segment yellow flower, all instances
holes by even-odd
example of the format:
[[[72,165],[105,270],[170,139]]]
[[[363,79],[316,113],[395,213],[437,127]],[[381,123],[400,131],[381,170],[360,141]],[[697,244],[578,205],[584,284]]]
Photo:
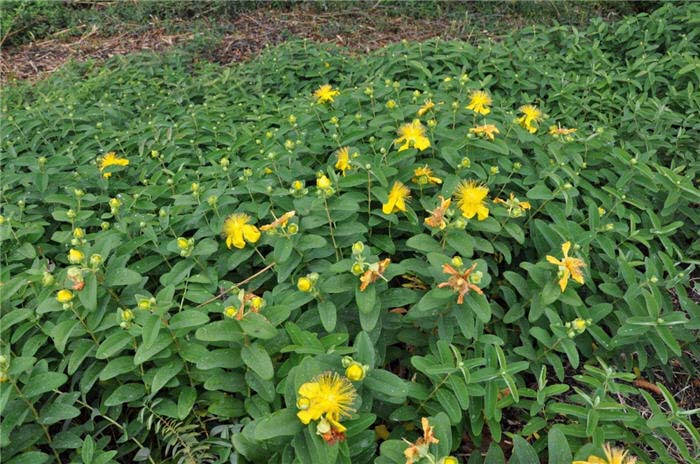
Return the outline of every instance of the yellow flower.
[[[471,219],[476,215],[479,221],[484,220],[488,217],[489,210],[484,201],[489,191],[488,187],[478,184],[473,181],[463,181],[458,187],[455,196],[457,200],[457,204],[461,210],[464,217]]]
[[[181,250],[186,250],[189,248],[190,244],[189,240],[183,237],[179,237],[178,239],[177,237],[177,247]]]
[[[308,382],[301,385],[298,391],[297,407],[301,410],[296,415],[303,424],[308,424],[312,421],[325,418],[333,429],[341,433],[346,430],[339,421],[344,417],[349,417],[354,411],[352,405],[356,396],[356,390],[347,378],[342,377],[333,372],[324,372]]]
[[[365,378],[366,372],[365,368],[358,362],[352,362],[346,369],[345,374],[348,379],[354,382],[362,381]]]
[[[297,287],[299,291],[304,292],[308,292],[312,289],[313,283],[308,277],[300,277],[297,282]]]
[[[603,448],[605,456],[605,459],[592,455],[585,461],[575,461],[571,464],[635,464],[637,460],[634,456],[628,456],[628,452],[629,451],[617,448],[613,448],[608,444],[606,443]]]
[[[386,106],[389,109],[394,109],[397,105],[397,103],[392,99],[387,101]]]
[[[429,227],[438,228],[441,230],[444,230],[446,226],[445,215],[447,211],[451,204],[451,198],[445,199],[441,196],[438,197],[440,201],[440,205],[436,209],[431,212],[431,216],[427,217],[424,221]]]
[[[73,298],[73,294],[70,290],[64,289],[62,289],[57,292],[56,298],[59,303],[63,303],[63,304],[71,302]]]
[[[469,129],[469,132],[474,134],[477,136],[487,138],[492,141],[495,139],[495,134],[500,134],[499,129],[495,125],[491,124],[486,124],[478,126]]]
[[[435,104],[431,101],[433,100],[427,99],[424,103],[419,109],[417,112],[417,115],[422,117],[423,115],[435,107]]]
[[[256,226],[248,224],[251,218],[247,214],[241,213],[235,213],[226,219],[223,226],[223,233],[226,239],[226,244],[229,249],[233,246],[239,249],[245,248],[245,242],[254,243],[258,241],[261,234]]]
[[[440,184],[443,182],[440,178],[433,176],[433,172],[431,168],[427,165],[423,167],[419,167],[414,170],[414,176],[411,181],[419,185],[434,184]]]
[[[84,253],[78,250],[74,249],[70,249],[68,255],[68,261],[72,264],[78,264],[83,262],[85,258],[85,257]]]
[[[546,260],[550,263],[559,266],[560,274],[559,284],[562,292],[564,292],[567,286],[568,281],[570,277],[578,283],[583,284],[584,282],[584,278],[581,269],[586,266],[582,259],[574,258],[568,256],[571,246],[571,241],[566,241],[561,247],[564,257],[561,261],[550,255],[546,255]]]
[[[313,95],[316,97],[318,103],[334,102],[334,97],[338,96],[340,93],[337,89],[333,89],[331,85],[325,84],[316,90]]]
[[[266,231],[273,230],[279,227],[285,227],[290,219],[294,217],[296,213],[295,211],[290,211],[285,213],[279,218],[278,218],[271,223],[260,227],[260,231]]]
[[[410,190],[409,188],[399,181],[396,181],[393,186],[389,194],[387,203],[383,204],[382,210],[384,214],[389,214],[401,211],[406,212],[406,206],[405,201],[409,198]]]
[[[399,138],[395,139],[394,143],[398,144],[403,143],[398,150],[400,152],[413,147],[421,151],[431,147],[430,142],[426,135],[426,130],[425,128],[418,119],[417,119],[410,123],[402,125],[398,130]]]
[[[530,105],[524,105],[519,108],[519,111],[523,113],[521,117],[517,119],[517,122],[524,128],[533,134],[537,132],[537,125],[532,123],[538,123],[544,119],[544,115],[536,106]]]
[[[489,114],[491,110],[487,107],[492,104],[492,100],[490,96],[487,92],[480,90],[476,91],[472,91],[470,95],[470,101],[466,108],[484,116]]]
[[[336,165],[335,163],[335,168],[341,171],[344,177],[346,171],[351,169],[349,153],[349,147],[342,147],[336,152],[337,160]]]
[[[104,171],[107,167],[112,166],[126,166],[130,164],[128,159],[117,156],[115,152],[108,152],[99,162],[99,168],[100,172]],[[103,177],[107,179],[113,174],[111,172],[107,172],[103,173]]]

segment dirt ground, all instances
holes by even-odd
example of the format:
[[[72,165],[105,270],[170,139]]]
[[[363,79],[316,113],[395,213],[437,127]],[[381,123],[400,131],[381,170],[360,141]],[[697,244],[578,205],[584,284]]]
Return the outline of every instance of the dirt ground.
[[[303,9],[298,9],[288,12],[266,9],[259,9],[239,16],[234,22],[216,23],[216,29],[223,32],[221,39],[207,55],[207,59],[224,64],[248,59],[268,45],[274,45],[290,38],[304,38],[346,46],[352,51],[365,52],[403,39],[420,41],[435,37],[450,39],[458,38],[468,40],[476,35],[483,37],[488,32],[469,29],[462,24],[437,20],[419,20],[397,16],[389,16],[384,13],[372,14],[359,10],[353,10],[351,16],[346,13],[325,13],[312,15]],[[142,51],[162,51],[175,46],[183,46],[197,38],[197,32],[169,33],[162,24],[152,23],[146,26],[134,26],[115,36],[104,36],[97,26],[87,26],[81,36],[64,37],[59,33],[50,38],[30,43],[3,51],[0,61],[0,76],[3,81],[41,79],[72,60],[83,61],[91,59],[103,60],[113,56]]]

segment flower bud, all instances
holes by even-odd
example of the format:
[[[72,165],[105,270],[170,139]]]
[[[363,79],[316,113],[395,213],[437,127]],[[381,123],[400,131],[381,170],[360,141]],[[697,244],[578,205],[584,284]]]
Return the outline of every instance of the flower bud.
[[[477,271],[472,272],[469,276],[469,278],[470,282],[476,285],[477,285],[481,282],[483,277],[483,273],[482,272],[477,270]]]
[[[55,281],[54,276],[49,272],[44,272],[42,278],[42,285],[46,287],[53,285]]]
[[[354,382],[358,382],[364,379],[366,374],[366,370],[364,366],[357,362],[353,362],[345,369],[345,376],[350,380]]]
[[[460,256],[456,256],[452,258],[452,265],[457,268],[461,268],[463,265],[463,261],[461,257]]]
[[[83,239],[85,235],[85,233],[84,229],[78,227],[73,230],[73,234],[74,238],[79,239]]]
[[[310,292],[313,286],[313,282],[307,277],[300,277],[297,282],[297,287],[299,291],[304,292]]]
[[[352,246],[352,253],[355,255],[361,255],[363,252],[365,247],[363,243],[364,242],[359,241],[355,242]]]
[[[72,264],[78,264],[82,262],[85,258],[85,257],[84,253],[79,250],[74,249],[70,249],[68,255],[68,261]]]
[[[292,235],[294,235],[298,233],[299,228],[297,224],[296,223],[292,223],[287,226],[287,232]]]
[[[66,304],[71,302],[73,298],[73,294],[70,290],[64,289],[57,291],[57,293],[56,298],[59,303]]]
[[[69,209],[66,213],[67,218],[71,220],[75,219],[76,215],[75,211],[73,209]]]
[[[363,273],[364,272],[362,264],[358,262],[354,263],[351,269],[351,272],[355,275],[359,275]]]
[[[92,254],[90,257],[90,265],[93,267],[97,267],[101,265],[103,261],[103,257],[99,254]]]
[[[324,190],[329,189],[331,186],[331,182],[330,180],[327,176],[323,175],[322,176],[318,178],[316,183],[318,188]]]
[[[128,309],[125,309],[121,311],[121,318],[123,322],[127,322],[127,323],[133,320],[134,318],[134,314],[132,310]]]

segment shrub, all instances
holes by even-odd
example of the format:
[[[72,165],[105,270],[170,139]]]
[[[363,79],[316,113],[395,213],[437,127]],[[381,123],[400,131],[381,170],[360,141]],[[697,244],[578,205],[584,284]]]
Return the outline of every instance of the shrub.
[[[697,376],[699,310],[691,280],[698,257],[698,85],[696,5],[666,6],[652,14],[629,18],[612,26],[597,22],[585,34],[569,28],[538,29],[476,46],[455,42],[403,43],[364,57],[348,57],[335,49],[306,42],[288,43],[241,67],[191,66],[185,54],[113,59],[104,68],[76,67],[44,83],[7,89],[3,104],[2,271],[2,455],[17,462],[70,461],[291,462],[405,463],[405,453],[469,457],[469,462],[501,461],[566,463],[600,453],[605,442],[618,442],[644,462],[693,462],[700,440],[694,415],[661,382],[649,392],[636,386],[660,372],[671,386],[675,370]]]

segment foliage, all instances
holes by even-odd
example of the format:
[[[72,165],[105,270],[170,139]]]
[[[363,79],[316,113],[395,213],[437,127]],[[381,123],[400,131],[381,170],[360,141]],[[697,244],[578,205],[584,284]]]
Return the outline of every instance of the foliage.
[[[634,378],[662,370],[670,384],[675,369],[698,375],[700,306],[689,297],[700,253],[697,172],[700,116],[697,5],[665,6],[650,15],[644,14],[610,25],[598,21],[585,33],[567,27],[539,28],[475,46],[459,42],[403,43],[364,57],[348,57],[336,49],[305,42],[288,43],[243,66],[193,65],[185,54],[115,58],[104,67],[76,66],[41,83],[4,89],[2,135],[2,290],[0,407],[3,417],[0,445],[7,462],[229,462],[400,462],[421,418],[427,416],[439,443],[427,442],[435,456],[459,455],[474,463],[510,461],[564,463],[598,453],[605,442],[621,443],[643,462],[692,462],[699,450],[697,411],[683,410],[663,384],[657,397],[632,385]],[[329,446],[319,435],[321,422],[303,425],[296,416],[299,387],[326,371],[341,372],[351,357],[363,370],[345,440]],[[488,186],[488,218],[462,217],[462,201],[452,195],[466,179]],[[225,219],[243,212],[258,229],[292,211],[287,223],[260,234],[244,229],[242,248],[221,235]],[[428,98],[436,105],[420,116],[431,146],[421,151],[394,143],[399,127],[412,121]],[[572,242],[568,256],[583,260],[583,286],[570,279],[562,292],[559,271],[546,256],[562,261],[562,243]],[[523,104],[534,104],[548,116],[533,134],[515,122]],[[423,222],[440,204],[439,196],[453,200],[444,230]],[[487,90],[493,101],[486,116],[466,109],[473,90]],[[383,212],[396,180],[411,188],[410,199]],[[414,169],[427,165],[443,183],[414,183]],[[468,132],[484,122],[500,129],[493,141]],[[312,94],[325,83],[341,92],[322,105]],[[338,150],[347,145],[349,168],[341,175]],[[550,125],[578,130],[570,135],[549,135]],[[468,275],[462,282],[445,272],[447,264]],[[461,304],[453,287],[471,283]],[[244,221],[227,226],[227,234],[245,226]],[[649,415],[630,404],[647,404]]]

